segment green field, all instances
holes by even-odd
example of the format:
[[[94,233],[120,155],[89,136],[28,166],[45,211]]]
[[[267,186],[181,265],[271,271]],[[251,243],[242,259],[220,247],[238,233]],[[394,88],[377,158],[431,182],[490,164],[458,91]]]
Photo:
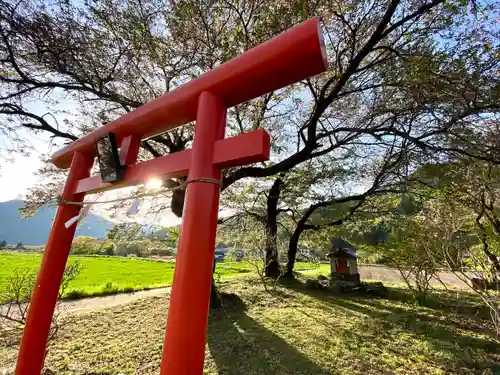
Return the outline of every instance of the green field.
[[[135,291],[163,287],[171,285],[175,264],[156,260],[105,256],[90,256],[72,255],[67,263],[79,262],[83,269],[76,279],[72,281],[64,297],[69,298],[80,298],[86,296],[93,296]],[[0,290],[4,286],[16,268],[24,268],[29,267],[36,271],[41,260],[41,254],[9,252],[0,251]],[[254,270],[251,265],[241,262],[225,262],[217,264],[216,273],[218,280],[250,273]],[[297,263],[297,269],[305,269],[315,267],[308,263]]]
[[[68,263],[79,262],[83,269],[74,281],[73,280],[65,294],[66,298],[77,298],[85,296],[92,296],[134,291],[162,287],[171,285],[173,277],[174,263],[146,259],[100,256],[84,256],[76,255],[70,257]],[[6,252],[0,252],[0,289],[4,286],[16,268],[27,268],[37,269],[41,260],[41,254],[33,254]],[[219,278],[228,278],[251,272],[250,266],[242,263],[218,263],[216,272]]]

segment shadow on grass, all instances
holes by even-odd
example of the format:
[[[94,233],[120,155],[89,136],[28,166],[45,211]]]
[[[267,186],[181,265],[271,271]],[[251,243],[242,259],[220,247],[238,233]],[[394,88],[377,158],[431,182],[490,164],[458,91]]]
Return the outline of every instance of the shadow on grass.
[[[435,290],[430,292],[425,301],[418,306],[427,308],[449,314],[459,314],[471,318],[489,320],[489,310],[482,302],[479,296],[475,295],[463,290],[455,290],[451,291],[441,290]],[[387,294],[383,299],[397,302],[401,302],[409,304],[416,304],[415,298],[408,289],[386,286]],[[281,284],[285,287],[297,291],[304,291],[309,294],[317,292],[305,288],[305,283],[300,280],[294,279],[282,279]],[[356,293],[351,295],[347,294],[340,295],[341,298],[350,297],[361,297]],[[335,297],[326,292],[319,291],[317,296],[326,296]],[[371,297],[367,295],[362,299],[366,300]]]
[[[457,332],[455,328],[468,330],[466,324],[462,327],[457,327],[451,323],[449,319],[441,320],[437,317],[422,314],[393,306],[389,306],[365,299],[358,301],[338,298],[329,302],[335,305],[357,312],[367,315],[383,324],[386,329],[396,329],[401,328],[408,332],[412,332],[426,339],[440,349],[444,348],[443,343],[453,344],[450,348],[457,345],[462,348],[471,347],[482,349],[488,351],[493,351],[500,350],[499,344],[487,339],[475,337]]]
[[[305,356],[284,340],[247,315],[244,303],[237,295],[231,295],[228,302],[227,296],[222,296],[224,309],[212,311],[209,321],[208,336],[208,347],[220,375],[233,375],[262,374],[285,375],[291,374],[306,375],[326,375],[330,373]]]
[[[430,292],[426,299],[421,306],[447,313],[456,313],[470,317],[474,316],[484,319],[489,319],[489,312],[488,308],[484,306],[480,297],[463,290],[452,290],[448,291],[444,290],[435,290]],[[392,287],[388,287],[388,294],[385,299],[409,303],[415,303],[415,299],[409,290]]]
[[[489,327],[485,326],[484,322],[489,320],[488,312],[484,309],[474,309],[473,306],[463,306],[451,307],[445,304],[437,308],[431,308],[427,302],[424,306],[434,310],[434,314],[419,314],[415,312],[409,313],[407,309],[402,308],[395,306],[388,306],[375,299],[363,299],[362,302],[365,306],[370,306],[379,310],[388,310],[392,314],[397,314],[403,317],[407,317],[411,319],[416,318],[420,321],[425,323],[443,325],[451,328],[488,335],[493,339],[496,337],[495,332]],[[446,320],[442,319],[443,316],[446,316]]]
[[[390,288],[387,299],[344,295],[334,295],[327,291],[307,289],[304,283],[298,280],[285,280],[282,285],[297,292],[304,294],[324,302],[321,305],[323,309],[332,309],[339,308],[356,313],[360,313],[370,317],[370,324],[362,328],[368,330],[373,329],[375,333],[381,330],[388,333],[392,331],[396,334],[401,331],[409,333],[418,337],[422,338],[438,351],[445,351],[455,358],[456,362],[469,367],[485,369],[486,368],[496,368],[494,362],[477,360],[470,358],[463,358],[465,352],[471,349],[484,351],[492,354],[500,352],[500,344],[491,330],[477,322],[477,316],[467,315],[460,317],[452,314],[457,312],[447,304],[447,299],[439,300],[439,296],[433,296],[428,306],[431,310],[423,309],[410,303],[412,299],[408,294],[395,288]],[[408,302],[407,306],[384,303],[384,301]],[[466,306],[465,311],[472,312],[472,306]],[[478,337],[478,332],[490,337]]]

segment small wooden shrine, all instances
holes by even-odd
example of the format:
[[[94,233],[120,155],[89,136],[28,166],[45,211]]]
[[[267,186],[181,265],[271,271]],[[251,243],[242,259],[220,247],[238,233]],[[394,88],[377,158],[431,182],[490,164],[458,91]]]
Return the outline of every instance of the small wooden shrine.
[[[331,239],[332,249],[328,256],[330,260],[331,272],[331,281],[343,281],[358,284],[360,283],[360,278],[357,266],[357,257],[355,248],[349,243],[341,239]]]

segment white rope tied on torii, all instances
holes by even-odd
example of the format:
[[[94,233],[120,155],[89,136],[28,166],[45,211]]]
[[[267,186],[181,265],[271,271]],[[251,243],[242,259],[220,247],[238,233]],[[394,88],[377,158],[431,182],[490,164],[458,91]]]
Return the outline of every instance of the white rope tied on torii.
[[[102,194],[101,192],[94,201],[89,201],[79,202],[77,201],[63,200],[59,195],[58,200],[58,204],[64,204],[81,206],[83,207],[79,214],[65,222],[65,226],[67,229],[77,222],[84,218],[92,205],[115,203],[129,200],[133,200],[131,207],[127,210],[127,214],[134,214],[138,212],[140,201],[142,198],[158,196],[158,193],[144,193],[131,196],[107,200],[101,201],[97,200]],[[214,184],[222,188],[222,184],[219,180],[212,178],[200,177],[196,178],[190,179],[175,187],[163,190],[163,192],[167,192],[185,189],[189,183],[196,182],[202,182]]]

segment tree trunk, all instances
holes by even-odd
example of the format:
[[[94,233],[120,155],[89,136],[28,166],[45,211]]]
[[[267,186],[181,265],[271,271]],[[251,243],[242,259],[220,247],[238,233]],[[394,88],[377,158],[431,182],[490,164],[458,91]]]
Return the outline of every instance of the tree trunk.
[[[265,261],[264,270],[265,276],[270,277],[277,277],[281,274],[278,256],[277,243],[276,236],[278,231],[274,231],[274,226],[272,224],[267,227],[266,236]]]
[[[213,264],[212,279],[211,283],[210,304],[210,308],[215,309],[220,308],[221,306],[221,301],[217,291],[215,283],[214,276],[216,265],[215,258]]]
[[[264,272],[266,277],[277,277],[281,274],[278,256],[277,241],[277,228],[278,202],[281,190],[282,180],[279,176],[272,185],[267,201],[266,237],[265,257]]]
[[[489,245],[487,239],[486,229],[482,223],[481,224],[481,219],[485,213],[484,205],[480,214],[476,218],[476,224],[480,229],[482,233],[481,239],[482,245],[482,249],[484,253],[488,258],[493,266],[496,272],[494,274],[494,280],[496,277],[496,273],[500,273],[500,263],[496,255],[489,251]],[[487,218],[495,230],[496,231],[500,231],[500,228],[498,220],[492,216],[487,216]]]
[[[288,252],[287,270],[285,275],[290,277],[293,276],[293,271],[296,259],[297,252],[298,248],[298,244],[300,236],[303,230],[303,225],[302,227],[299,222],[299,224],[290,238]]]

